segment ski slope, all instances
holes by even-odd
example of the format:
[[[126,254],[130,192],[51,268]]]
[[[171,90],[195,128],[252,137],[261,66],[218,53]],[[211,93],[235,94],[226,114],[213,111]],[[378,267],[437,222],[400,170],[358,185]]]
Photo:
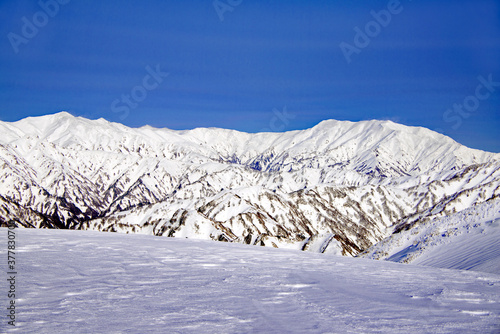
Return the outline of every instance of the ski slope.
[[[16,229],[18,282],[18,322],[15,328],[9,327],[3,311],[0,327],[2,333],[154,333],[498,333],[500,329],[500,275],[472,271],[452,270],[314,253],[211,241],[88,231],[34,229]],[[7,228],[0,228],[0,257],[5,258]],[[1,279],[0,290],[6,291],[6,280]]]
[[[396,262],[409,263],[452,269],[474,270],[500,274],[500,198],[483,203],[448,216],[428,220],[408,230],[393,234],[373,246],[360,256],[373,259],[383,259]]]

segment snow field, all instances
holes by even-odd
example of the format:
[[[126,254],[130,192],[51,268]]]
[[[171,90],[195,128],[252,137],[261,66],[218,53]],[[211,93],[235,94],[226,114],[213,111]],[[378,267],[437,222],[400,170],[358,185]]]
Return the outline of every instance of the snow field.
[[[199,240],[87,231],[17,229],[18,298],[17,302],[18,326],[10,329],[4,314],[1,318],[0,332],[15,333],[497,333],[500,329],[500,275],[458,270],[450,270],[297,251]],[[5,258],[5,238],[1,238],[0,257]],[[6,280],[1,280],[0,290],[6,291]],[[1,228],[0,235],[6,236],[8,230]]]

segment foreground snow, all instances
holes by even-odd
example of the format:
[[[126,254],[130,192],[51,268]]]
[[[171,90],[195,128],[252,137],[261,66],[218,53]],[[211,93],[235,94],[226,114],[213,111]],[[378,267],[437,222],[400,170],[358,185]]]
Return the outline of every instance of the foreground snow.
[[[496,333],[500,330],[500,275],[408,265],[389,262],[216,242],[84,231],[17,229],[18,301],[18,326],[11,332],[26,333],[357,333]],[[3,314],[0,325],[1,333],[9,326]],[[2,294],[6,291],[5,280],[1,279]],[[0,235],[6,236],[8,230],[1,228]],[[1,257],[5,258],[5,247],[1,246]]]

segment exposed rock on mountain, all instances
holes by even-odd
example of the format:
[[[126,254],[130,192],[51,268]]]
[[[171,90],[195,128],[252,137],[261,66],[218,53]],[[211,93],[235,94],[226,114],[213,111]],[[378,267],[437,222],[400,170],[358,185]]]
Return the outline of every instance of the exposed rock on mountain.
[[[386,121],[343,122],[331,120],[322,122],[311,129],[281,133],[248,133],[214,128],[177,131],[149,127],[131,128],[104,120],[89,120],[64,113],[24,119],[14,123],[0,122],[0,219],[2,223],[15,218],[22,226],[144,233],[175,237],[203,238],[224,241],[355,255],[395,232],[407,230],[427,219],[445,216],[496,198],[500,195],[500,155],[467,148],[447,137],[423,128],[409,127]]]

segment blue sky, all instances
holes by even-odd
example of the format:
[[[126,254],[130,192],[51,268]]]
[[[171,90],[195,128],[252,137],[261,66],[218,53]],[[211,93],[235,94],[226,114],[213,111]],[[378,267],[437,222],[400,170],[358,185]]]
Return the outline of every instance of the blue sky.
[[[358,1],[263,1],[256,0],[152,1],[109,1],[43,0],[39,1],[0,1],[0,120],[13,121],[29,116],[49,114],[64,110],[73,114],[94,119],[100,117],[134,127],[145,125],[175,129],[188,129],[198,127],[221,127],[250,132],[304,129],[326,119],[349,120],[388,119],[407,125],[422,126],[441,132],[470,147],[500,153],[500,1],[487,0],[443,1],[422,0]],[[351,54],[346,57],[341,45],[350,45]],[[377,22],[371,11],[381,16]]]

